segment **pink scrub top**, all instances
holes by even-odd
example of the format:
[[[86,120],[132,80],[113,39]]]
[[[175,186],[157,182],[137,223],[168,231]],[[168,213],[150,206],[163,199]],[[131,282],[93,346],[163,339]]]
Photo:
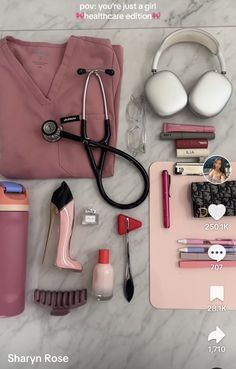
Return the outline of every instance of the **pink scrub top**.
[[[21,178],[30,179],[37,178],[94,177],[83,144],[69,140],[63,139],[55,143],[49,143],[44,140],[41,133],[41,127],[43,122],[51,119],[60,122],[60,118],[75,115],[82,115],[82,100],[85,81],[87,75],[77,75],[77,68],[94,69],[99,68],[115,70],[115,76],[110,76],[103,73],[101,75],[105,88],[111,125],[112,136],[110,144],[116,146],[118,124],[120,95],[123,60],[123,48],[118,45],[113,46],[109,40],[89,37],[79,37],[71,36],[65,44],[56,44],[44,42],[31,42],[23,41],[7,36],[0,41],[0,174],[6,177],[16,179]],[[104,134],[104,112],[101,91],[96,77],[92,77],[88,88],[87,111],[87,128],[89,137],[96,141],[102,139]],[[104,176],[112,176],[114,171],[114,156],[108,154],[104,172]],[[80,122],[66,123],[65,129],[74,134],[80,134]],[[97,160],[99,159],[99,150],[94,150],[94,154]]]

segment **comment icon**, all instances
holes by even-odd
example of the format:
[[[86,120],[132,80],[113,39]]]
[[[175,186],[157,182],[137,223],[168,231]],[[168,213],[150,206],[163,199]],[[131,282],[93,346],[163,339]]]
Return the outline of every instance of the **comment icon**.
[[[209,247],[208,251],[208,255],[211,259],[216,261],[219,262],[224,259],[224,258],[226,255],[226,248],[221,245],[216,244]]]

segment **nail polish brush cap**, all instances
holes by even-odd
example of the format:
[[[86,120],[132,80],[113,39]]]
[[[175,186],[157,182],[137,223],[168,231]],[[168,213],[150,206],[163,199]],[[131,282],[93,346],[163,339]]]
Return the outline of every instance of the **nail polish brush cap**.
[[[98,260],[99,264],[109,264],[110,262],[110,250],[108,249],[100,249],[99,252]]]

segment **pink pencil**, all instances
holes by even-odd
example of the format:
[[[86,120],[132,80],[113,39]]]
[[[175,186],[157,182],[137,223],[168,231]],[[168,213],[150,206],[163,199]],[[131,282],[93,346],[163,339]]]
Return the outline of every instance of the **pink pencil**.
[[[223,261],[219,262],[211,261],[196,261],[182,260],[184,261],[179,261],[179,267],[182,268],[210,268],[214,265],[218,265],[218,266],[222,265],[224,267],[236,267],[236,261]]]
[[[197,239],[181,239],[177,241],[178,243],[186,245],[210,245],[219,244],[225,246],[230,246],[235,245],[236,247],[236,240],[232,239],[217,239],[213,240]]]

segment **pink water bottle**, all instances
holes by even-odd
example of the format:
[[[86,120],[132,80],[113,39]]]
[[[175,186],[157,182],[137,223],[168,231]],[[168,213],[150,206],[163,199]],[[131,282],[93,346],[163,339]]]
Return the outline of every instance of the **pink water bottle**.
[[[26,269],[27,248],[28,226],[28,214],[29,208],[28,199],[28,195],[24,187],[20,184],[9,182],[0,182],[0,318],[15,316],[23,312],[25,304],[25,291]]]

